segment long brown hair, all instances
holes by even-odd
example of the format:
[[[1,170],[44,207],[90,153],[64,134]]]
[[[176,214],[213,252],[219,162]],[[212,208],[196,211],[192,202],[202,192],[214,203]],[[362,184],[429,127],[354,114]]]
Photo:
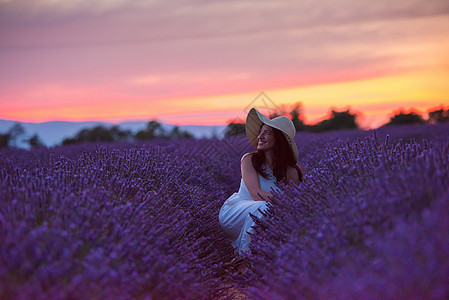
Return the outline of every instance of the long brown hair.
[[[274,158],[273,165],[273,174],[278,182],[287,182],[286,177],[287,171],[287,167],[290,166],[294,167],[297,170],[299,179],[302,183],[303,178],[303,174],[301,169],[297,163],[294,157],[290,147],[286,138],[283,133],[279,130],[275,128],[271,127],[274,133],[275,143],[273,149],[273,154]],[[265,152],[257,150],[252,154],[252,163],[257,172],[263,176],[264,178],[268,179],[268,175],[262,167],[266,161]]]

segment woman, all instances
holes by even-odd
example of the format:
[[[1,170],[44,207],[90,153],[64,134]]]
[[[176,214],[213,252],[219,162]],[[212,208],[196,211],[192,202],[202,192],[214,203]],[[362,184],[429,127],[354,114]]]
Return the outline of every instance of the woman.
[[[246,153],[241,160],[241,171],[242,177],[239,191],[228,198],[220,209],[219,218],[219,223],[232,242],[235,251],[238,256],[249,253],[250,236],[248,233],[253,231],[254,222],[249,213],[259,218],[267,208],[267,204],[272,196],[272,190],[279,191],[275,183],[292,183],[299,185],[302,180],[302,172],[297,164],[298,152],[294,137],[296,132],[292,121],[283,115],[270,120],[253,107],[248,114],[245,127],[246,133],[250,142],[257,150],[251,153]]]

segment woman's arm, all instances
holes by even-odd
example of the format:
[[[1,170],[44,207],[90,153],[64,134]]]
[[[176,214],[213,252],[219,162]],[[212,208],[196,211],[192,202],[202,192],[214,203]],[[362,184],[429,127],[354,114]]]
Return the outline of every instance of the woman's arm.
[[[272,197],[271,193],[260,190],[260,185],[259,178],[257,172],[252,164],[251,158],[252,154],[247,153],[242,157],[241,164],[241,169],[242,177],[247,188],[252,198],[256,201],[271,201],[268,197]]]

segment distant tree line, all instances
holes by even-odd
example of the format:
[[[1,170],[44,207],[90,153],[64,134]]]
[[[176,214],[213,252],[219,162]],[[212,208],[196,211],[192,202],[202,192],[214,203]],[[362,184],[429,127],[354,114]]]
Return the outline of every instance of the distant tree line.
[[[341,111],[332,110],[329,118],[312,125],[305,124],[302,117],[302,107],[301,103],[297,103],[287,109],[288,114],[281,114],[284,115],[289,115],[295,127],[296,131],[321,132],[332,130],[349,129],[356,129],[361,128],[357,122],[358,115],[356,113],[352,113],[349,109]],[[427,121],[419,114],[414,112],[406,113],[401,111],[390,118],[389,122],[384,125],[385,126],[404,124],[423,124],[427,123],[432,124],[444,122],[449,122],[449,109],[440,108],[440,109],[429,112]],[[231,136],[245,134],[245,123],[240,123],[232,122],[227,125],[225,136]],[[272,118],[282,115],[274,111],[269,117]]]
[[[449,122],[449,109],[445,110],[442,107],[441,109],[435,110],[428,113],[428,119],[426,120],[419,114],[413,112],[407,113],[403,112],[399,112],[399,113],[390,118],[390,122],[385,125],[409,124],[421,124],[428,123],[432,124],[445,122]]]
[[[0,148],[17,147],[20,142],[24,142],[28,144],[31,148],[42,147],[44,146],[40,140],[37,133],[30,137],[25,137],[25,131],[23,127],[20,123],[15,123],[9,130],[6,134],[0,134]]]
[[[74,137],[64,139],[62,143],[64,145],[76,144],[80,143],[93,142],[113,142],[126,141],[131,140],[132,136],[131,132],[128,130],[122,130],[117,126],[113,126],[109,128],[105,126],[99,125],[92,128],[88,128],[80,130]]]
[[[190,138],[194,137],[190,133],[182,130],[177,125],[170,131],[166,131],[160,123],[155,120],[151,120],[147,124],[146,128],[134,134],[129,130],[123,130],[116,126],[109,127],[100,125],[90,128],[82,129],[73,137],[64,139],[61,145],[66,145],[93,142],[120,142],[142,140],[150,140],[155,138],[168,139]],[[11,147],[16,148],[20,142],[27,144],[32,148],[43,147],[44,145],[36,134],[28,138],[25,137],[25,131],[23,127],[20,123],[15,123],[8,132],[4,134],[0,134],[0,148],[6,148]]]
[[[129,130],[122,130],[117,126],[113,126],[109,128],[101,125],[88,129],[81,130],[75,137],[64,139],[61,144],[66,145],[89,142],[119,142],[141,140],[139,141],[155,139],[155,138],[164,139],[192,138],[193,136],[186,131],[182,131],[177,125],[171,131],[167,132],[160,123],[155,120],[151,120],[147,124],[146,128],[137,132],[135,135]]]
[[[146,128],[134,134],[129,130],[122,130],[117,126],[108,127],[100,125],[89,129],[83,129],[77,133],[74,137],[64,139],[62,143],[64,145],[91,142],[116,142],[142,140],[149,140],[157,138],[166,139],[191,138],[193,137],[190,133],[183,131],[177,126],[168,132],[163,128],[162,124],[155,120],[151,120],[147,124]],[[301,103],[297,103],[287,108],[289,115],[297,131],[322,132],[331,130],[348,129],[359,129],[357,121],[358,115],[352,112],[348,109],[340,112],[332,110],[328,118],[312,125],[305,124],[302,115],[302,107]],[[422,124],[427,123],[432,124],[444,122],[449,122],[449,109],[441,108],[428,113],[428,118],[424,119],[420,114],[414,112],[406,113],[401,111],[390,118],[389,122],[383,126],[406,124]],[[8,132],[4,134],[0,134],[0,148],[17,147],[20,142],[28,144],[31,148],[42,147],[44,146],[36,133],[30,137],[25,137],[25,131],[20,123],[15,123]],[[225,136],[232,136],[245,134],[245,124],[230,122],[226,129]],[[279,115],[276,112],[268,117],[273,118]]]

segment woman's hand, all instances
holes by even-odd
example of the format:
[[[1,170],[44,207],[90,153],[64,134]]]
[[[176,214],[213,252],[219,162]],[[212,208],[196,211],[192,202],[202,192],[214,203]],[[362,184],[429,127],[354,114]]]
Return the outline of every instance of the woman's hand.
[[[290,166],[287,167],[287,183],[291,183],[292,182],[297,185],[300,185],[301,180],[302,180],[299,175],[300,174],[302,174],[299,165],[298,165],[294,167]]]
[[[262,191],[258,192],[259,199],[255,200],[256,201],[264,201],[271,202],[271,198],[274,196],[269,192]]]

